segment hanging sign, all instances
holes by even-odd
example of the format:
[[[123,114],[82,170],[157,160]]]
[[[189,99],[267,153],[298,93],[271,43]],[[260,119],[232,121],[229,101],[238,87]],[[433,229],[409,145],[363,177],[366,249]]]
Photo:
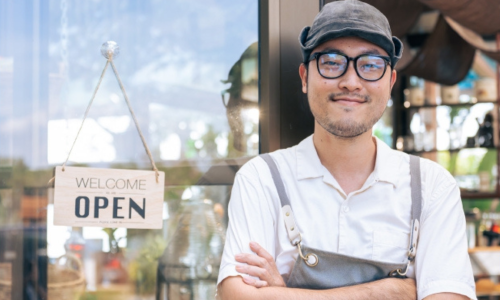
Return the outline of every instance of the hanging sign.
[[[57,225],[82,227],[87,226],[156,229],[162,228],[163,197],[164,191],[164,172],[160,172],[157,183],[155,171],[85,168],[81,167],[65,167],[63,172],[62,167],[56,167],[54,199],[55,210],[54,215],[54,224]]]
[[[119,53],[119,48],[115,42],[109,40],[101,47],[101,53],[107,60],[95,90],[83,118],[82,123],[67,157],[63,165],[55,168],[55,177],[50,180],[55,181],[54,188],[54,225],[77,226],[118,227],[148,229],[157,229],[162,228],[163,199],[164,191],[164,172],[159,172],[143,135],[115,66],[113,60]],[[146,152],[151,162],[153,171],[87,168],[66,166],[79,134],[83,126],[106,71],[110,64],[117,80],[137,129]]]

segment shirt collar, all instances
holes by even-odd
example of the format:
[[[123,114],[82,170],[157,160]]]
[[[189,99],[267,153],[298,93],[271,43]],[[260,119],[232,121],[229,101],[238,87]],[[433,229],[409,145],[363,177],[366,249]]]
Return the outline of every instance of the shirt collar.
[[[315,178],[323,176],[323,171],[324,167],[321,163],[314,145],[313,140],[313,135],[311,135],[298,144],[296,152],[297,162],[297,179],[300,180],[310,178]]]
[[[375,180],[387,182],[397,186],[400,176],[400,167],[402,160],[402,153],[392,149],[382,141],[374,136],[377,146],[376,162],[374,170],[372,174]],[[321,177],[325,175],[326,168],[321,163],[313,142],[313,135],[311,135],[298,144],[296,152],[297,162],[297,178],[298,180]]]

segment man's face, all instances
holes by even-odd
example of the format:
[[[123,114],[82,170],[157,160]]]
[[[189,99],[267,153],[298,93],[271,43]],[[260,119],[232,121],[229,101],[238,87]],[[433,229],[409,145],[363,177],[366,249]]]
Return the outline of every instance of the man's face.
[[[326,79],[319,74],[316,60],[311,60],[307,70],[303,63],[299,70],[302,81],[302,91],[307,94],[310,107],[317,124],[330,133],[340,138],[354,138],[366,132],[370,132],[374,124],[381,118],[390,97],[390,93],[396,79],[396,71],[391,71],[389,65],[384,75],[380,80],[369,82],[357,76],[352,60],[349,64],[347,72],[341,77],[334,79]],[[388,56],[382,48],[367,41],[356,37],[342,37],[325,42],[316,48],[312,54],[319,52],[336,52],[344,54],[350,57],[356,57],[363,54],[372,54]]]

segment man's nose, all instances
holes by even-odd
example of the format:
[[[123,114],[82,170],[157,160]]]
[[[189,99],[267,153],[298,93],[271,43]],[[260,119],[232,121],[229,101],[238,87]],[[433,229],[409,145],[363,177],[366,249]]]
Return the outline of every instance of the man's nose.
[[[350,63],[347,70],[345,74],[338,79],[340,79],[339,84],[339,88],[342,89],[347,90],[351,92],[362,89],[361,80],[362,80],[358,75],[355,69],[354,62]]]

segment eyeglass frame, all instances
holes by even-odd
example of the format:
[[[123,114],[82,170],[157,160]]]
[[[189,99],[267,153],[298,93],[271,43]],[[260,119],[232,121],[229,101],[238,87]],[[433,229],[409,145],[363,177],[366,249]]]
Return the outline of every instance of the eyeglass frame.
[[[310,57],[305,63],[306,65],[313,60],[316,60],[317,69],[319,74],[324,78],[329,79],[336,79],[343,76],[347,71],[349,67],[350,61],[353,61],[355,70],[358,77],[366,81],[373,82],[377,81],[383,78],[387,70],[387,66],[390,66],[392,71],[392,67],[390,57],[381,55],[373,54],[367,54],[367,53],[359,55],[355,57],[351,57],[341,53],[337,52],[314,52]],[[366,79],[361,76],[358,71],[357,64],[358,59],[365,56],[371,56],[381,58],[385,63],[384,70],[380,78],[373,80]],[[322,74],[319,67],[319,57],[326,54],[334,54],[342,56],[347,59],[347,63],[346,67],[343,72],[339,76],[333,77],[328,77]]]

